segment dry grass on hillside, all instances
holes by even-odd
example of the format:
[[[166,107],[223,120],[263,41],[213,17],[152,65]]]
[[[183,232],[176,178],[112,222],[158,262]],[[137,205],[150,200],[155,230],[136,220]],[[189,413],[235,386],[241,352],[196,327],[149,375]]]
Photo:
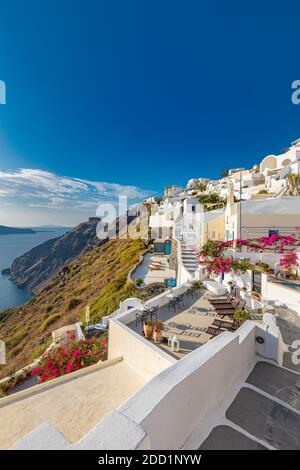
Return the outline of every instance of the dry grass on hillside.
[[[58,276],[48,283],[38,295],[22,306],[8,310],[0,316],[0,338],[6,342],[7,358],[7,365],[0,367],[0,377],[3,377],[24,366],[40,355],[50,343],[52,330],[79,320],[83,317],[86,305],[90,304],[92,320],[99,320],[103,316],[111,313],[118,308],[119,302],[130,296],[141,294],[132,283],[127,283],[127,275],[130,270],[137,262],[145,249],[143,240],[112,240],[79,257],[69,265],[69,269],[64,279]]]

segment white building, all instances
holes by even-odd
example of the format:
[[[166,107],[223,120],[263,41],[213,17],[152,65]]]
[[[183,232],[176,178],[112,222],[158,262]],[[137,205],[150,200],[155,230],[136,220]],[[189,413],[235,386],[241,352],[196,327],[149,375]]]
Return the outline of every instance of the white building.
[[[275,231],[282,235],[290,234],[294,232],[296,227],[300,227],[300,197],[292,197],[284,196],[277,198],[270,198],[263,200],[251,200],[235,203],[232,186],[228,196],[225,214],[225,240],[240,238],[247,239],[259,238],[263,236],[267,236]]]
[[[268,155],[261,161],[260,166],[260,171],[266,176],[274,175],[279,171],[287,167],[292,166],[292,171],[298,173],[299,173],[300,153],[300,138],[292,143],[292,146],[288,150],[283,153],[279,155]]]
[[[188,181],[187,185],[187,189],[197,189],[200,184],[205,184],[205,185],[210,181],[209,178],[205,178],[201,177],[203,178],[193,178]]]

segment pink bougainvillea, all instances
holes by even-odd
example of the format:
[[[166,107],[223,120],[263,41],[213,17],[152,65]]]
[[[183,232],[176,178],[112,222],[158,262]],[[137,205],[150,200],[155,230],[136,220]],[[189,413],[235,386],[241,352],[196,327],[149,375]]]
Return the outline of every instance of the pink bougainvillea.
[[[45,382],[85,367],[96,363],[105,358],[107,351],[107,340],[106,336],[101,338],[93,338],[86,340],[81,340],[68,345],[66,348],[61,348],[50,352],[44,356],[39,366],[32,370],[32,375],[39,375],[39,382]]]
[[[267,237],[260,237],[259,242],[261,250],[265,250],[267,248],[276,248],[277,244],[279,247],[280,252],[283,252],[285,247],[288,245],[295,245],[297,242],[296,238],[292,235],[285,236],[281,236],[278,234],[272,234],[271,236]]]
[[[209,273],[212,273],[218,275],[232,271],[236,272],[240,271],[244,272],[251,267],[248,262],[240,260],[235,260],[225,255],[225,251],[229,248],[246,246],[250,249],[259,252],[269,249],[276,251],[277,246],[282,254],[287,246],[292,246],[299,245],[299,241],[292,235],[286,235],[282,236],[278,234],[273,234],[267,237],[261,237],[258,241],[241,239],[222,241],[216,241],[210,240],[198,251],[197,256],[198,264],[204,265]],[[296,252],[286,253],[287,257],[285,262],[289,263],[288,260],[295,261],[295,259],[288,255]],[[296,264],[294,262],[289,264]]]
[[[286,253],[280,258],[280,265],[281,267],[290,269],[293,267],[298,267],[299,265],[299,261],[297,253],[293,251]]]

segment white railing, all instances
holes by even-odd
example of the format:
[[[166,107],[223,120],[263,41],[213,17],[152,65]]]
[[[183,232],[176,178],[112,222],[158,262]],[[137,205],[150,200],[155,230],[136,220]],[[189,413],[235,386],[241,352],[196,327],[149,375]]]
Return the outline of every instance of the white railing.
[[[178,284],[183,284],[191,280],[192,279],[192,275],[191,274],[186,268],[183,263],[182,256],[181,244],[180,240],[176,239],[177,245],[177,259],[178,265],[177,276],[177,280]]]

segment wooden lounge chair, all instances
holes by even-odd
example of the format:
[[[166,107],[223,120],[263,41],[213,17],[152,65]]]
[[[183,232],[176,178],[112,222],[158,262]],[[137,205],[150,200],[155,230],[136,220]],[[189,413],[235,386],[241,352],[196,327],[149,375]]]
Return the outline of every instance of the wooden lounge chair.
[[[161,267],[161,263],[159,262],[152,262],[151,265],[156,266],[157,266]]]
[[[209,299],[209,302],[214,305],[223,304],[221,303],[226,303],[229,301],[225,298],[221,298],[223,299],[214,299],[216,300]]]
[[[222,320],[215,319],[217,320],[214,320],[212,325],[215,326],[219,328],[226,329],[230,331],[236,331],[237,328],[238,330],[239,325],[235,322],[230,322]]]
[[[152,264],[151,264],[147,267],[151,270],[160,270],[161,268],[160,266]]]
[[[228,294],[226,297],[220,298],[217,299],[213,298],[208,299],[210,302],[214,304],[226,302],[230,302],[235,298],[232,294]]]
[[[221,328],[208,327],[206,331],[206,333],[207,333],[215,337],[216,336],[217,336],[223,332],[225,331],[220,329]]]

